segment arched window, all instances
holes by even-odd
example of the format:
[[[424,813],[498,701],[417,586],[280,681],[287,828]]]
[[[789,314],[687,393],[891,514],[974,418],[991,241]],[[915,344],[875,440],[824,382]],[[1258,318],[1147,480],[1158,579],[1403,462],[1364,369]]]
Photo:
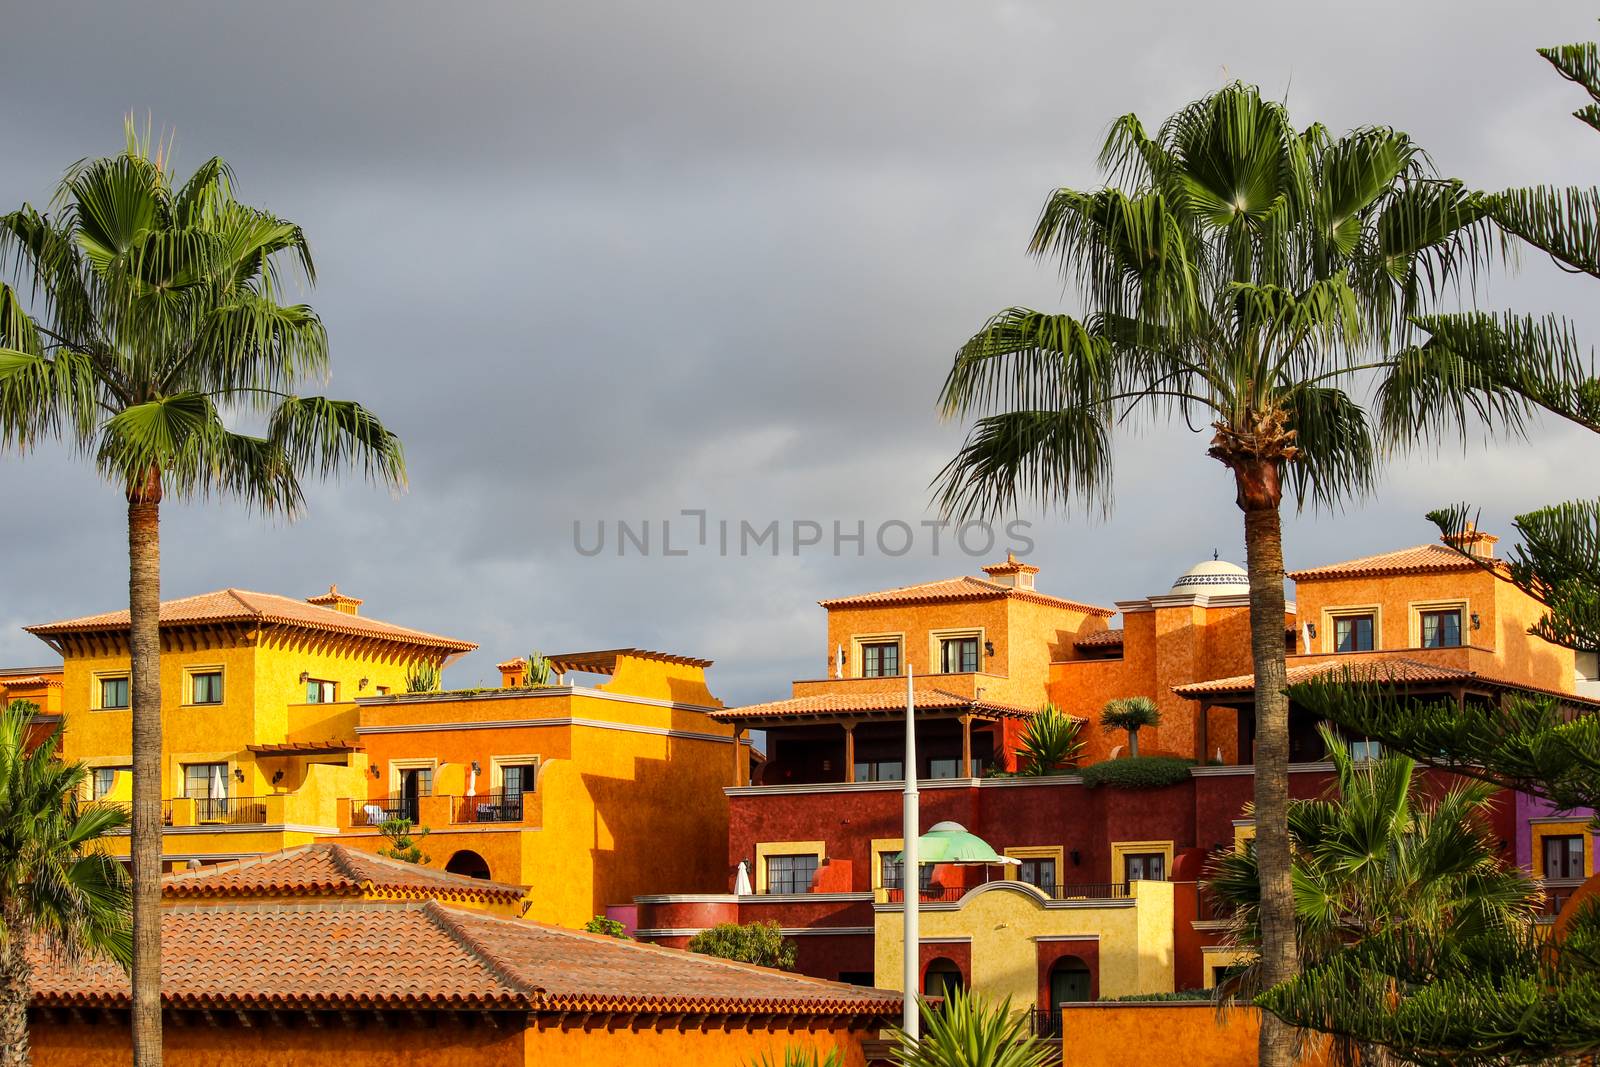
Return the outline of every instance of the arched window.
[[[445,870],[449,873],[485,880],[490,877],[489,866],[482,856],[472,850],[462,850],[454,853],[447,862]]]
[[[958,990],[964,987],[964,981],[959,966],[952,960],[947,957],[939,957],[930,962],[924,972],[923,991],[924,996],[947,996],[951,990]]]
[[[1063,956],[1053,964],[1049,975],[1050,997],[1049,1006],[1052,1010],[1064,1002],[1081,1002],[1090,1000],[1091,974],[1086,962],[1077,956]]]

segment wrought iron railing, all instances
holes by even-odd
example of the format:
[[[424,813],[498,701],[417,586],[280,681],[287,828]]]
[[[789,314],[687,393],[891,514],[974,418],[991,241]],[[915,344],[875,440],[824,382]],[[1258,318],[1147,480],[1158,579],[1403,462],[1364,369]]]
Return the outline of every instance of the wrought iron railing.
[[[128,814],[130,828],[132,817],[132,800],[109,800],[101,798],[91,802],[119,808]],[[173,803],[171,799],[161,800],[161,814],[163,825],[170,827],[173,823]]]
[[[1084,900],[1125,900],[1133,896],[1129,882],[1109,882],[1105,883],[1081,883],[1035,886],[1053,900],[1061,901]],[[918,898],[923,902],[937,903],[956,901],[977,886],[945,885],[937,884],[923,887]],[[883,888],[886,903],[903,903],[905,898],[904,890],[898,886],[888,886]]]
[[[385,797],[351,800],[350,826],[355,827],[377,827],[390,820],[405,819],[415,824],[419,822],[420,799],[415,796],[392,795]]]
[[[206,797],[194,798],[196,823],[207,823],[260,825],[266,823],[266,804],[264,798],[254,797]]]
[[[1031,1013],[1031,1031],[1034,1037],[1041,1038],[1059,1039],[1062,1035],[1062,1027],[1063,1021],[1061,1008],[1053,1009],[1034,1009]]]
[[[523,821],[527,806],[525,793],[513,791],[509,792],[491,792],[475,796],[459,798],[455,808],[455,823],[514,823]]]

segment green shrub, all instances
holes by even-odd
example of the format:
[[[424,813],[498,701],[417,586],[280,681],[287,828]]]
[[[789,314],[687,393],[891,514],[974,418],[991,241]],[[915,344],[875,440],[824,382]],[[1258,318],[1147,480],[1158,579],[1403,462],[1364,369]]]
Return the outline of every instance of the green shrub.
[[[427,827],[414,826],[410,820],[405,818],[392,818],[384,821],[379,827],[381,834],[390,842],[389,847],[378,849],[378,854],[398,861],[425,866],[430,858],[422,851],[419,842],[431,832]]]
[[[599,934],[621,939],[632,940],[623,923],[602,915],[596,915],[587,922],[583,929],[587,932]]]
[[[843,1067],[843,1058],[839,1049],[835,1048],[823,1051],[814,1047],[791,1045],[786,1047],[781,1060],[774,1058],[770,1052],[763,1052],[748,1062],[748,1067]]]
[[[1092,788],[1104,785],[1118,788],[1143,789],[1164,787],[1185,781],[1190,777],[1189,770],[1195,764],[1191,760],[1173,756],[1142,756],[1105,761],[1083,768],[1080,773],[1084,785]]]
[[[1212,990],[1202,989],[1187,989],[1170,992],[1133,994],[1107,998],[1101,998],[1102,1002],[1186,1002],[1209,1001],[1213,999]]]
[[[781,927],[774,921],[744,924],[724,923],[703,931],[691,938],[687,947],[691,951],[726,959],[786,970],[794,970],[796,954],[796,943],[782,936]]]

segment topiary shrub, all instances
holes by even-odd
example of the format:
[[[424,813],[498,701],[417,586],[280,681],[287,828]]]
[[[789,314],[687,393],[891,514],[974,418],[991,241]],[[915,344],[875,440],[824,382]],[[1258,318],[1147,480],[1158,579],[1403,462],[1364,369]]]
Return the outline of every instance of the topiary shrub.
[[[1189,771],[1194,761],[1174,756],[1157,755],[1110,760],[1090,765],[1079,772],[1084,785],[1092,788],[1104,785],[1119,788],[1139,789],[1158,788],[1186,781],[1190,776]]]

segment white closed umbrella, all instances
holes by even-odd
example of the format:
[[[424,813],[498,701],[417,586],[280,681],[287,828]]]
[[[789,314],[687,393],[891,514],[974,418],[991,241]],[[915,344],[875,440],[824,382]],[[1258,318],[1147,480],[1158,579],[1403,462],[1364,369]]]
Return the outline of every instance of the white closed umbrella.
[[[741,896],[753,894],[753,889],[748,868],[746,862],[741,860],[737,869],[734,888],[734,893]]]
[[[225,800],[227,796],[227,778],[223,766],[219,764],[213,767],[211,786],[211,797],[215,800]]]
[[[477,773],[477,766],[475,762],[469,765],[469,770],[467,783],[465,793],[468,798],[475,797],[475,788]]]

